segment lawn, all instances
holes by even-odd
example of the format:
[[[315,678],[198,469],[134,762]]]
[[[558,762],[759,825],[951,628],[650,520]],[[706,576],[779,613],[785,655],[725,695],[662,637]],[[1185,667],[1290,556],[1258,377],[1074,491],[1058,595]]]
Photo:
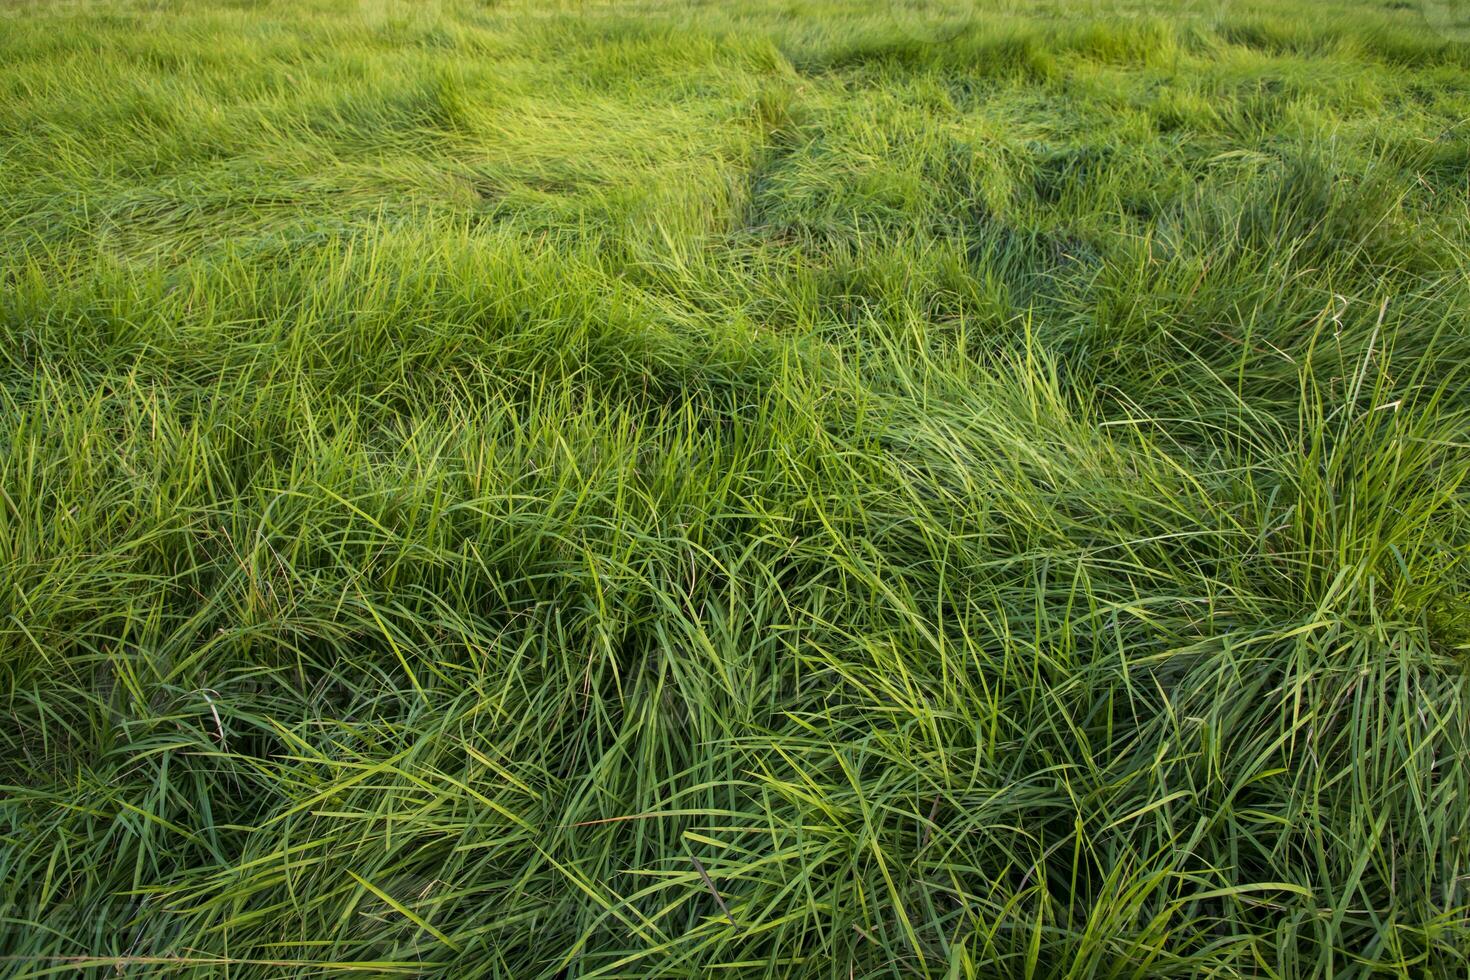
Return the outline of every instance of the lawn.
[[[0,0],[0,974],[8,976],[446,977],[1461,978],[1470,968],[1470,22],[1456,0],[984,0],[978,3],[648,0]]]

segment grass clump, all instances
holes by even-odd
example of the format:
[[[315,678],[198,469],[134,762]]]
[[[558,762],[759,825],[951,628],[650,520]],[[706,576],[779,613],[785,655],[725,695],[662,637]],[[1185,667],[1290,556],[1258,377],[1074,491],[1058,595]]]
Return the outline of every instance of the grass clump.
[[[0,7],[0,679],[0,951],[7,975],[453,976],[1450,977],[1470,970],[1470,713],[1470,503],[1466,49],[1398,6],[1178,5],[736,5],[98,2]]]

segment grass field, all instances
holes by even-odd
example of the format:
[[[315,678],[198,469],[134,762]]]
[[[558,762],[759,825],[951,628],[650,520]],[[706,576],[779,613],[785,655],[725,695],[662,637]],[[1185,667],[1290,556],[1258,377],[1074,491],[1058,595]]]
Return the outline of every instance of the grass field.
[[[1470,51],[1454,0],[914,4],[321,0],[0,0],[0,975],[29,977],[414,975],[447,977],[1456,978],[1470,971]]]

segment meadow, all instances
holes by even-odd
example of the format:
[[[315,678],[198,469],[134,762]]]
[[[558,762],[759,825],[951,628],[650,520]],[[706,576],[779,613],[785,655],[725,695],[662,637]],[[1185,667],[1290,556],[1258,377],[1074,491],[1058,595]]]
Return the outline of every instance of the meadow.
[[[598,0],[0,0],[0,973],[8,977],[431,977],[1454,978],[1470,973],[1470,37],[1454,0],[988,0],[945,2]]]

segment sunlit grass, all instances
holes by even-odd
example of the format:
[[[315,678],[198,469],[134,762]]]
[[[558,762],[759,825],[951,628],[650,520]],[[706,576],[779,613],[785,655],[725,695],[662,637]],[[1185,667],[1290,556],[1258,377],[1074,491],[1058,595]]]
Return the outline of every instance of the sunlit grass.
[[[0,914],[4,975],[446,976],[1455,977],[1470,971],[1470,572],[1469,47],[1433,33],[1419,10],[1363,3],[910,5],[143,2],[0,3]]]

